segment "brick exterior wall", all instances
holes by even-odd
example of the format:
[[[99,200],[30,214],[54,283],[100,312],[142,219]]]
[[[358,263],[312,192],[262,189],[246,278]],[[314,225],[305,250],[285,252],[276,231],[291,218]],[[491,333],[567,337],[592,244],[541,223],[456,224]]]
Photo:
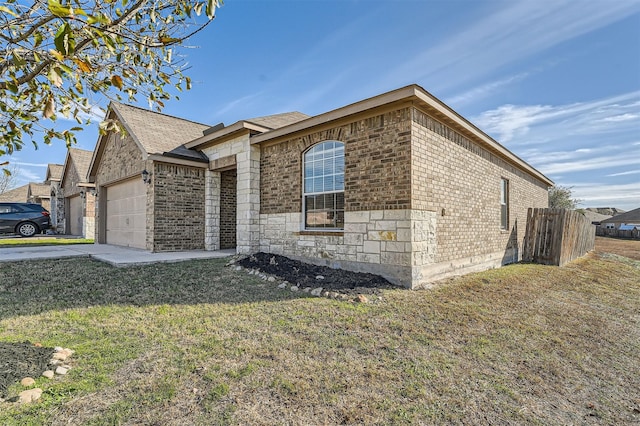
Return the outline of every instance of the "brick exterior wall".
[[[504,259],[506,264],[521,258],[521,250],[526,224],[526,216],[528,207],[547,207],[547,189],[545,185],[446,126],[417,109],[413,109],[412,177],[412,196],[414,209],[437,212],[437,252],[434,263],[446,262],[458,259],[510,251],[510,259]],[[509,230],[500,229],[500,185],[502,177],[509,181]]]
[[[260,249],[335,267],[379,273],[395,283],[415,288],[428,286],[430,281],[454,274],[500,266],[520,259],[528,208],[547,206],[546,185],[414,107],[407,107],[262,147],[261,156],[261,182]],[[301,231],[302,154],[308,147],[324,140],[337,140],[345,143],[345,232],[332,234]],[[500,228],[500,184],[503,177],[509,181],[509,229]]]
[[[237,174],[235,169],[231,170],[220,172],[220,249],[230,249],[236,247],[237,202],[237,194],[236,190]]]
[[[385,113],[362,119],[327,130],[316,132],[262,148],[260,168],[261,184],[260,188],[261,214],[287,213],[301,210],[302,186],[302,153],[316,143],[327,140],[335,140],[345,143],[345,211],[358,211],[392,209],[406,209],[411,207],[411,176],[410,167],[411,145],[411,111],[408,107],[399,110]]]
[[[153,230],[151,237],[153,251],[167,251],[200,250],[204,249],[205,203],[205,169],[155,162],[153,168],[152,200]]]

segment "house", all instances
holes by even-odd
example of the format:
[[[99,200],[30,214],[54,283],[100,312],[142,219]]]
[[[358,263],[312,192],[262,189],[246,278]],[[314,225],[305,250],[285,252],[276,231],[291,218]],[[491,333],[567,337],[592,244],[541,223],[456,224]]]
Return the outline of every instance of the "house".
[[[608,219],[602,221],[596,230],[596,235],[631,238],[640,238],[640,212],[640,208],[638,208],[627,212],[616,215]]]
[[[50,197],[50,188],[48,184],[42,183],[35,183],[31,182],[28,186],[27,198],[27,202],[32,203],[39,204],[49,211],[51,207]]]
[[[615,229],[619,229],[623,225],[630,225],[628,224],[640,225],[640,208],[638,208],[624,213],[618,214],[612,217],[605,220],[601,221],[601,226],[608,228]]]
[[[27,184],[12,189],[4,192],[0,194],[0,201],[7,202],[19,202],[26,203],[28,198],[29,184]]]
[[[96,186],[98,198],[96,218],[96,242],[126,246],[156,251],[171,251],[204,249],[205,213],[205,171],[208,166],[208,159],[202,153],[182,147],[184,143],[202,135],[210,126],[113,102],[109,107],[106,118],[118,121],[126,131],[126,135],[114,131],[99,137],[90,163],[88,178]]]
[[[110,106],[109,116],[120,121],[127,130],[127,137],[113,132],[100,137],[89,169],[89,181],[96,184],[98,196],[97,241],[134,246],[154,251],[235,248],[238,253],[268,252],[334,267],[380,274],[396,284],[417,289],[443,277],[504,265],[521,259],[528,207],[548,207],[547,188],[554,183],[418,85],[412,85],[312,117],[299,113],[282,114],[209,127],[119,104]],[[151,149],[153,142],[164,146]]]
[[[61,175],[60,188],[63,195],[63,214],[57,216],[57,223],[64,223],[64,233],[91,239],[94,238],[95,226],[95,197],[94,184],[87,182],[87,173],[93,152],[76,148],[69,148],[66,156]]]
[[[59,220],[59,218],[64,218],[64,196],[60,184],[64,167],[62,164],[48,164],[44,183],[49,186],[50,196],[50,201],[51,229],[58,233],[64,233],[64,220]]]

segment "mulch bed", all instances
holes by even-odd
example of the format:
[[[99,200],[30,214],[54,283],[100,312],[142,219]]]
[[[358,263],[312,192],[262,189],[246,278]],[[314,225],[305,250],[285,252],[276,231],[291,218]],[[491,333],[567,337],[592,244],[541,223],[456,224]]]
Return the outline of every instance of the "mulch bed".
[[[6,398],[6,393],[8,388],[27,376],[36,379],[49,367],[49,362],[54,352],[54,348],[38,347],[28,342],[20,343],[14,343],[0,342],[0,398]]]
[[[388,289],[397,288],[384,278],[378,275],[354,272],[306,263],[278,255],[261,252],[237,261],[235,264],[250,269],[258,269],[262,272],[277,277],[301,288],[309,287],[313,288],[321,287],[326,291],[331,291],[349,294],[378,294],[380,289]],[[317,279],[318,275],[325,279]]]

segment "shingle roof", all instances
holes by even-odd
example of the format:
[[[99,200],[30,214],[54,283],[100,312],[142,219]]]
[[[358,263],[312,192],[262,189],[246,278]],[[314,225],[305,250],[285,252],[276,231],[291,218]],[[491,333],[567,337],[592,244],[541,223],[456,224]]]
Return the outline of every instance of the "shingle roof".
[[[9,202],[27,202],[27,195],[29,187],[29,184],[27,184],[22,186],[15,188],[0,194],[0,201]]]
[[[75,166],[81,182],[87,182],[87,175],[91,161],[93,153],[92,151],[84,150],[76,148],[69,148],[69,154]]]
[[[614,216],[609,219],[603,221],[600,223],[640,223],[640,208],[638,208],[633,210]]]
[[[163,114],[128,105],[113,102],[110,107],[118,116],[122,123],[148,154],[162,154],[173,150],[187,142],[202,136],[204,131],[211,127],[207,125]]]
[[[48,164],[45,181],[52,180],[60,180],[62,177],[62,175],[64,167],[62,164],[55,164],[49,163],[51,164]]]
[[[46,198],[50,197],[51,186],[47,184],[39,183],[35,183],[31,182],[29,185],[29,194],[31,197]]]
[[[260,117],[244,120],[242,120],[248,122],[271,129],[275,129],[279,128],[310,118],[310,116],[300,112],[287,112],[289,113],[284,113]]]

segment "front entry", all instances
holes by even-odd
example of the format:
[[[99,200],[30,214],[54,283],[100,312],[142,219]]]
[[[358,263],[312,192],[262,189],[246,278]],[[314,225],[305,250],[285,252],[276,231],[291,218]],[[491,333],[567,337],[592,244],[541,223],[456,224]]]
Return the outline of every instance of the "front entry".
[[[237,213],[237,169],[222,171],[220,175],[221,184],[220,189],[220,249],[232,249],[236,248]]]

